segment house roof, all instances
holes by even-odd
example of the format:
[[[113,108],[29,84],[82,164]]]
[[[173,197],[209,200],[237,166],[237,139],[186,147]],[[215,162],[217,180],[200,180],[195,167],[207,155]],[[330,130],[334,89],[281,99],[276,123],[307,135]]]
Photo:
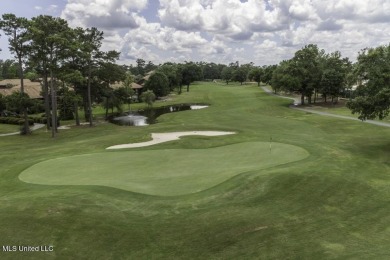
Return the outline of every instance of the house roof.
[[[8,79],[0,81],[0,94],[4,95],[5,96],[11,95],[13,92],[20,91],[20,79]],[[40,82],[32,82],[28,79],[24,79],[24,87],[25,93],[29,95],[30,98],[42,98],[41,93],[42,88]],[[11,84],[14,86],[10,88],[6,88],[7,84]]]
[[[148,79],[149,81],[150,76],[156,71],[154,70],[147,72],[143,78],[143,80],[147,81]]]
[[[0,94],[4,95],[5,96],[11,95],[13,92],[20,91],[20,80],[18,79],[8,79],[0,81]],[[32,82],[28,79],[24,79],[24,85],[25,93],[27,93],[28,94],[30,98],[42,98],[41,94],[42,88],[40,82]],[[139,84],[135,83],[132,83],[131,86],[132,89],[139,89],[143,88],[143,86]],[[121,81],[117,83],[111,85],[111,87],[115,89],[120,87],[123,86]],[[6,88],[7,84],[11,84],[14,86],[11,88]]]
[[[132,89],[139,89],[143,88],[143,86],[139,84],[135,83],[132,83],[131,86]]]
[[[132,83],[131,84],[131,88],[134,89],[139,89],[143,88],[143,86],[138,84],[134,82]],[[116,89],[123,86],[122,82],[118,82],[114,84],[109,85],[113,88]]]

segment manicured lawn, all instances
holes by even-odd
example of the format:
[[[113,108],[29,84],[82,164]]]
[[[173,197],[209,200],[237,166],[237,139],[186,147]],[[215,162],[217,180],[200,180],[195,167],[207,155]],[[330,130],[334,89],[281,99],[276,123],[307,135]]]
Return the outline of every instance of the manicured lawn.
[[[296,146],[277,143],[273,143],[270,150],[270,144],[262,142],[253,142],[249,143],[241,143],[213,148],[203,149],[170,149],[147,151],[131,151],[111,153],[98,153],[58,158],[42,162],[31,167],[22,172],[20,176],[21,180],[30,183],[52,185],[102,185],[152,195],[181,195],[198,192],[212,187],[232,177],[245,172],[263,169],[303,159],[308,156],[308,152]],[[145,158],[151,162],[145,164]],[[181,157],[189,159],[180,160]],[[85,168],[84,165],[91,165]],[[51,170],[55,168],[55,173]]]
[[[18,132],[19,130],[19,126],[17,125],[4,124],[0,124],[0,134],[5,134],[9,133]]]
[[[345,105],[345,101],[342,101],[340,105],[336,105],[335,107],[330,106],[332,105],[327,104],[327,107],[324,107],[323,104],[315,104],[311,106],[305,107],[305,108],[309,109],[313,109],[313,110],[325,112],[338,115],[347,116],[358,118],[359,115],[357,114],[352,114],[351,110],[346,107]],[[388,123],[390,122],[390,117],[387,117],[382,120],[376,119],[376,121]]]
[[[191,91],[175,97],[172,103],[198,102],[211,104],[210,108],[162,115],[158,124],[142,127],[124,127],[108,124],[100,124],[94,127],[83,126],[61,131],[54,141],[44,129],[38,130],[31,136],[0,137],[0,245],[54,245],[54,252],[0,252],[0,259],[170,259],[387,259],[390,254],[390,133],[389,128],[306,113],[288,108],[290,101],[268,95],[255,86],[246,86],[201,83],[191,86]],[[133,150],[105,151],[106,147],[123,143],[148,141],[151,133],[195,130],[234,131],[238,134],[218,137],[189,136],[179,140]],[[257,149],[267,149],[271,135],[273,142],[284,148],[266,156],[278,155],[282,158],[254,158],[258,155],[267,155]],[[38,180],[36,174],[46,177],[46,185],[22,182],[19,177],[23,171],[33,173],[33,181]],[[142,180],[138,184],[126,182],[120,169],[131,168],[132,162],[138,166],[137,171],[128,177]],[[104,173],[115,175],[116,179],[106,178],[107,187],[89,178],[103,178]],[[309,157],[285,161],[287,153],[293,159],[298,151],[306,151]],[[61,173],[74,175],[71,183],[84,185],[57,185],[67,177]],[[154,177],[157,171],[163,175],[172,174],[164,184]],[[212,179],[206,178],[208,170],[221,169]],[[156,186],[142,190],[141,186],[147,182]],[[202,161],[194,166],[197,159]]]

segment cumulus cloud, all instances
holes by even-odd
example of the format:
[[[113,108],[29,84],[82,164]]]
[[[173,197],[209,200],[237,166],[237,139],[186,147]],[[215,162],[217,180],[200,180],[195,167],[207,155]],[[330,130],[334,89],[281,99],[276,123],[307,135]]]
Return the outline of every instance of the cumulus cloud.
[[[354,20],[358,22],[375,23],[379,23],[390,22],[390,2],[387,0],[353,1],[355,0],[335,0],[327,1],[315,0],[313,4],[319,16],[324,20],[331,18],[339,20]]]
[[[136,60],[137,58],[141,58],[148,61],[157,62],[159,61],[159,57],[150,49],[145,47],[146,46],[137,47],[131,44],[129,44],[124,46],[123,50],[122,57],[127,60],[132,61]]]
[[[138,17],[137,12],[147,7],[148,1],[146,0],[71,0],[68,1],[61,15],[63,18],[69,21],[72,26],[81,26],[105,28],[133,28],[138,26],[137,21]]]
[[[199,50],[199,53],[205,57],[205,58],[211,55],[225,55],[231,51],[233,49],[226,44],[222,41],[219,40],[215,38],[210,42],[209,42],[201,47]]]
[[[162,50],[169,50],[179,52],[190,52],[194,49],[198,47],[207,43],[207,40],[202,37],[199,32],[189,32],[177,30],[173,28],[169,27],[162,26],[158,23],[147,23],[144,18],[140,23],[139,27],[135,29],[129,31],[124,37],[126,41],[141,45],[151,45],[156,47]]]
[[[264,41],[256,45],[255,48],[254,58],[255,58],[257,64],[262,65],[276,64],[283,60],[292,58],[294,54],[294,49],[285,46],[281,46],[278,42],[272,40],[266,39]]]
[[[172,55],[176,57],[186,57],[186,61],[194,57],[193,54],[206,48],[209,53],[221,51],[221,47],[217,44],[213,44],[208,47],[209,43],[205,38],[203,38],[200,32],[192,32],[182,31],[156,23],[149,23],[144,19],[140,19],[139,27],[130,30],[124,35],[122,52],[128,60],[133,60],[137,58],[141,58],[155,62],[160,63],[164,62],[163,57],[159,57],[158,55],[151,55],[154,53],[160,53],[164,52],[164,56]]]
[[[317,28],[317,30],[322,31],[337,31],[342,29],[343,27],[344,26],[338,23],[333,19],[327,19],[327,20],[320,22]]]
[[[62,15],[72,26],[95,26],[105,31],[104,48],[122,50],[123,59],[131,60],[139,57],[156,62],[163,62],[167,59],[180,60],[202,60],[228,63],[237,60],[244,64],[251,61],[258,63],[277,63],[282,59],[290,58],[299,49],[311,42],[328,51],[340,50],[344,56],[354,58],[359,50],[366,47],[387,43],[390,36],[388,25],[390,21],[390,2],[386,0],[358,1],[354,0],[248,0],[161,0],[157,1],[137,0],[68,0]],[[152,9],[147,8],[153,5]]]
[[[161,7],[159,11],[159,16],[161,20],[162,24],[181,30],[191,31],[194,30],[203,30],[210,33],[222,34],[234,40],[245,40],[250,38],[254,32],[269,31],[278,30],[285,27],[287,20],[280,17],[279,9],[267,10],[265,2],[261,0],[249,0],[245,2],[238,0],[231,0],[227,1],[223,0],[206,1],[202,0],[160,0]]]

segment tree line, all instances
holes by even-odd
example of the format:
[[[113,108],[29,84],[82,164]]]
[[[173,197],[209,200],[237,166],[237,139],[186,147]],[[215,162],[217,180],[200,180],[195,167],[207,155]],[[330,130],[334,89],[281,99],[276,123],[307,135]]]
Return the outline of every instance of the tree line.
[[[78,104],[82,103],[86,117],[92,126],[92,96],[97,89],[91,88],[92,84],[101,85],[106,82],[114,79],[103,70],[108,70],[119,57],[119,53],[115,51],[101,52],[101,46],[103,38],[103,33],[95,28],[70,28],[65,20],[57,17],[42,15],[29,19],[17,17],[13,14],[3,14],[0,23],[0,27],[8,38],[10,51],[14,56],[17,64],[20,81],[20,99],[26,99],[24,86],[25,68],[29,68],[34,73],[42,77],[42,92],[44,99],[45,114],[47,119],[47,128],[52,130],[52,136],[56,136],[58,116],[57,91],[66,85],[73,86],[74,91],[65,96],[74,103],[75,113],[78,114]],[[28,102],[21,102],[21,110],[25,120],[24,132],[29,133],[27,118]]]
[[[359,113],[359,119],[364,120],[377,118],[382,119],[389,115],[390,105],[390,44],[377,47],[363,49],[358,55],[357,62],[353,63],[347,58],[343,58],[340,52],[336,51],[331,53],[326,53],[324,49],[319,49],[317,45],[310,44],[297,51],[292,59],[282,61],[279,65],[273,67],[272,77],[270,83],[275,92],[283,91],[299,93],[301,97],[301,103],[303,106],[306,97],[308,103],[316,102],[317,98],[321,95],[326,103],[328,98],[333,102],[337,102],[340,96],[344,96],[350,99],[347,103],[347,107],[351,109],[352,113]],[[355,89],[351,96],[353,86]]]
[[[125,103],[130,103],[133,92],[131,88],[131,82],[140,82],[148,72],[154,71],[145,83],[145,89],[152,91],[155,96],[162,97],[177,88],[180,94],[184,85],[188,92],[193,81],[207,79],[212,80],[220,78],[226,65],[202,62],[166,63],[158,65],[137,58],[135,66],[116,65],[120,53],[116,51],[102,51],[103,32],[95,28],[69,28],[67,21],[57,17],[42,15],[28,19],[10,14],[3,14],[0,23],[0,27],[9,40],[9,50],[15,56],[15,61],[9,60],[0,62],[2,78],[20,78],[19,107],[7,105],[22,114],[25,121],[23,132],[29,134],[28,113],[33,111],[33,102],[29,101],[24,86],[24,78],[41,82],[46,126],[54,138],[57,133],[57,128],[59,116],[63,119],[76,119],[76,125],[80,124],[78,113],[80,106],[84,111],[85,120],[92,126],[93,122],[92,103],[102,103],[106,110],[106,116],[109,109],[120,108]],[[114,90],[109,86],[116,82],[123,82],[122,87]],[[2,98],[4,104],[14,102],[16,96],[8,99]]]
[[[353,80],[348,81],[352,71],[352,64],[348,58],[342,58],[340,52],[327,53],[323,50],[320,50],[315,44],[310,44],[295,53],[292,59],[282,61],[273,71],[271,82],[272,87],[275,92],[284,91],[299,93],[301,97],[301,104],[303,105],[306,97],[309,104],[316,101],[321,94],[326,103],[328,96],[336,103],[338,98],[342,94],[354,84]]]
[[[63,119],[75,119],[77,125],[81,123],[78,114],[80,106],[84,111],[85,120],[93,126],[92,103],[102,103],[106,109],[106,116],[109,109],[121,108],[124,103],[130,104],[134,93],[130,86],[134,82],[141,82],[147,77],[143,88],[149,91],[147,98],[149,103],[156,97],[162,97],[175,90],[180,94],[184,86],[189,92],[191,83],[198,80],[213,81],[220,78],[227,84],[232,81],[243,83],[248,80],[255,81],[259,86],[261,82],[271,85],[275,92],[284,91],[300,93],[302,105],[307,98],[308,103],[316,102],[320,94],[326,102],[329,98],[335,103],[340,96],[351,92],[352,86],[357,85],[356,98],[346,104],[355,113],[360,113],[360,119],[383,118],[389,114],[389,56],[389,46],[383,46],[362,50],[355,64],[342,57],[340,52],[327,53],[313,44],[308,45],[296,52],[293,58],[281,62],[277,65],[263,66],[255,66],[254,63],[241,64],[237,61],[227,65],[210,62],[193,62],[175,63],[169,62],[157,65],[139,58],[134,65],[116,65],[120,53],[116,51],[102,51],[103,32],[95,28],[70,28],[66,20],[56,17],[42,15],[28,19],[10,14],[3,14],[0,20],[0,27],[9,40],[9,48],[16,60],[0,60],[0,78],[20,78],[20,93],[11,99],[19,97],[20,101],[14,103],[19,105],[18,110],[23,116],[25,124],[23,132],[29,133],[28,122],[28,113],[39,107],[36,103],[29,101],[24,88],[24,79],[40,80],[42,85],[43,107],[46,119],[46,128],[51,130],[53,138],[57,132],[58,112]],[[119,89],[111,89],[111,84],[121,81],[122,85]],[[0,108],[5,106],[5,98],[0,98]]]

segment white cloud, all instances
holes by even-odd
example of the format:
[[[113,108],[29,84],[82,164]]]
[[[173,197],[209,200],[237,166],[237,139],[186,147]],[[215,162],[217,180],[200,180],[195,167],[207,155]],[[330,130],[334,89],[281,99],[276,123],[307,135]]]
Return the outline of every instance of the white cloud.
[[[340,50],[344,56],[355,58],[359,50],[365,47],[388,43],[390,36],[388,25],[390,21],[390,1],[386,0],[359,1],[353,0],[256,0],[159,0],[160,5],[150,10],[158,10],[157,17],[151,17],[148,7],[156,5],[158,1],[136,0],[90,0],[68,0],[62,15],[73,26],[95,26],[105,31],[104,49],[122,50],[123,58],[131,59],[139,57],[148,60],[164,62],[173,57],[176,60],[202,60],[228,63],[237,60],[246,63],[252,61],[257,64],[276,63],[283,59],[291,58],[296,51],[305,45],[313,43],[328,51]]]
[[[137,12],[138,12],[147,7],[148,1],[146,0],[69,0],[62,12],[61,16],[69,21],[72,26],[81,26],[107,28],[133,28],[138,26],[137,21],[138,16]]]
[[[295,18],[295,19],[304,21],[307,20],[311,20],[316,19],[316,13],[314,8],[309,0],[299,0],[297,1],[292,1],[288,10],[291,17]]]
[[[202,37],[199,32],[190,32],[180,31],[170,27],[163,27],[158,23],[147,23],[146,20],[141,20],[138,28],[129,31],[125,36],[125,40],[134,44],[143,45],[151,45],[156,47],[161,50],[167,51],[184,52],[192,52],[192,50],[197,48],[207,43],[207,40]]]
[[[161,7],[159,11],[159,16],[161,20],[162,24],[181,30],[185,30],[189,31],[196,30],[203,30],[210,33],[215,33],[224,35],[234,40],[241,40],[248,39],[252,36],[254,32],[278,30],[285,27],[286,19],[279,19],[279,10],[270,11],[266,9],[265,1],[259,0],[249,0],[245,2],[238,0],[231,0],[227,1],[223,0],[206,1],[198,0],[160,0]]]
[[[215,38],[212,41],[205,44],[199,49],[199,53],[205,58],[209,57],[211,55],[224,55],[227,53],[229,53],[232,49],[223,42]]]
[[[277,42],[272,40],[267,39],[262,42],[256,45],[255,48],[255,53],[254,57],[255,63],[261,65],[276,64],[280,62],[282,60],[289,59],[293,57],[295,50],[289,47],[281,46]]]
[[[123,49],[125,51],[123,54],[124,59],[131,61],[129,62],[136,60],[137,58],[141,58],[147,61],[158,62],[159,62],[159,57],[155,54],[149,49],[144,46],[138,47],[136,47],[130,44],[126,45]]]
[[[377,0],[363,1],[347,0],[343,0],[335,1],[337,0],[327,1],[315,0],[313,3],[320,17],[323,19],[331,18],[339,20],[354,20],[358,22],[377,23],[390,22],[390,2],[387,0]]]
[[[102,51],[106,51],[115,50],[117,51],[121,49],[125,42],[124,41],[121,35],[116,31],[105,31],[104,34],[104,38],[102,47]]]

